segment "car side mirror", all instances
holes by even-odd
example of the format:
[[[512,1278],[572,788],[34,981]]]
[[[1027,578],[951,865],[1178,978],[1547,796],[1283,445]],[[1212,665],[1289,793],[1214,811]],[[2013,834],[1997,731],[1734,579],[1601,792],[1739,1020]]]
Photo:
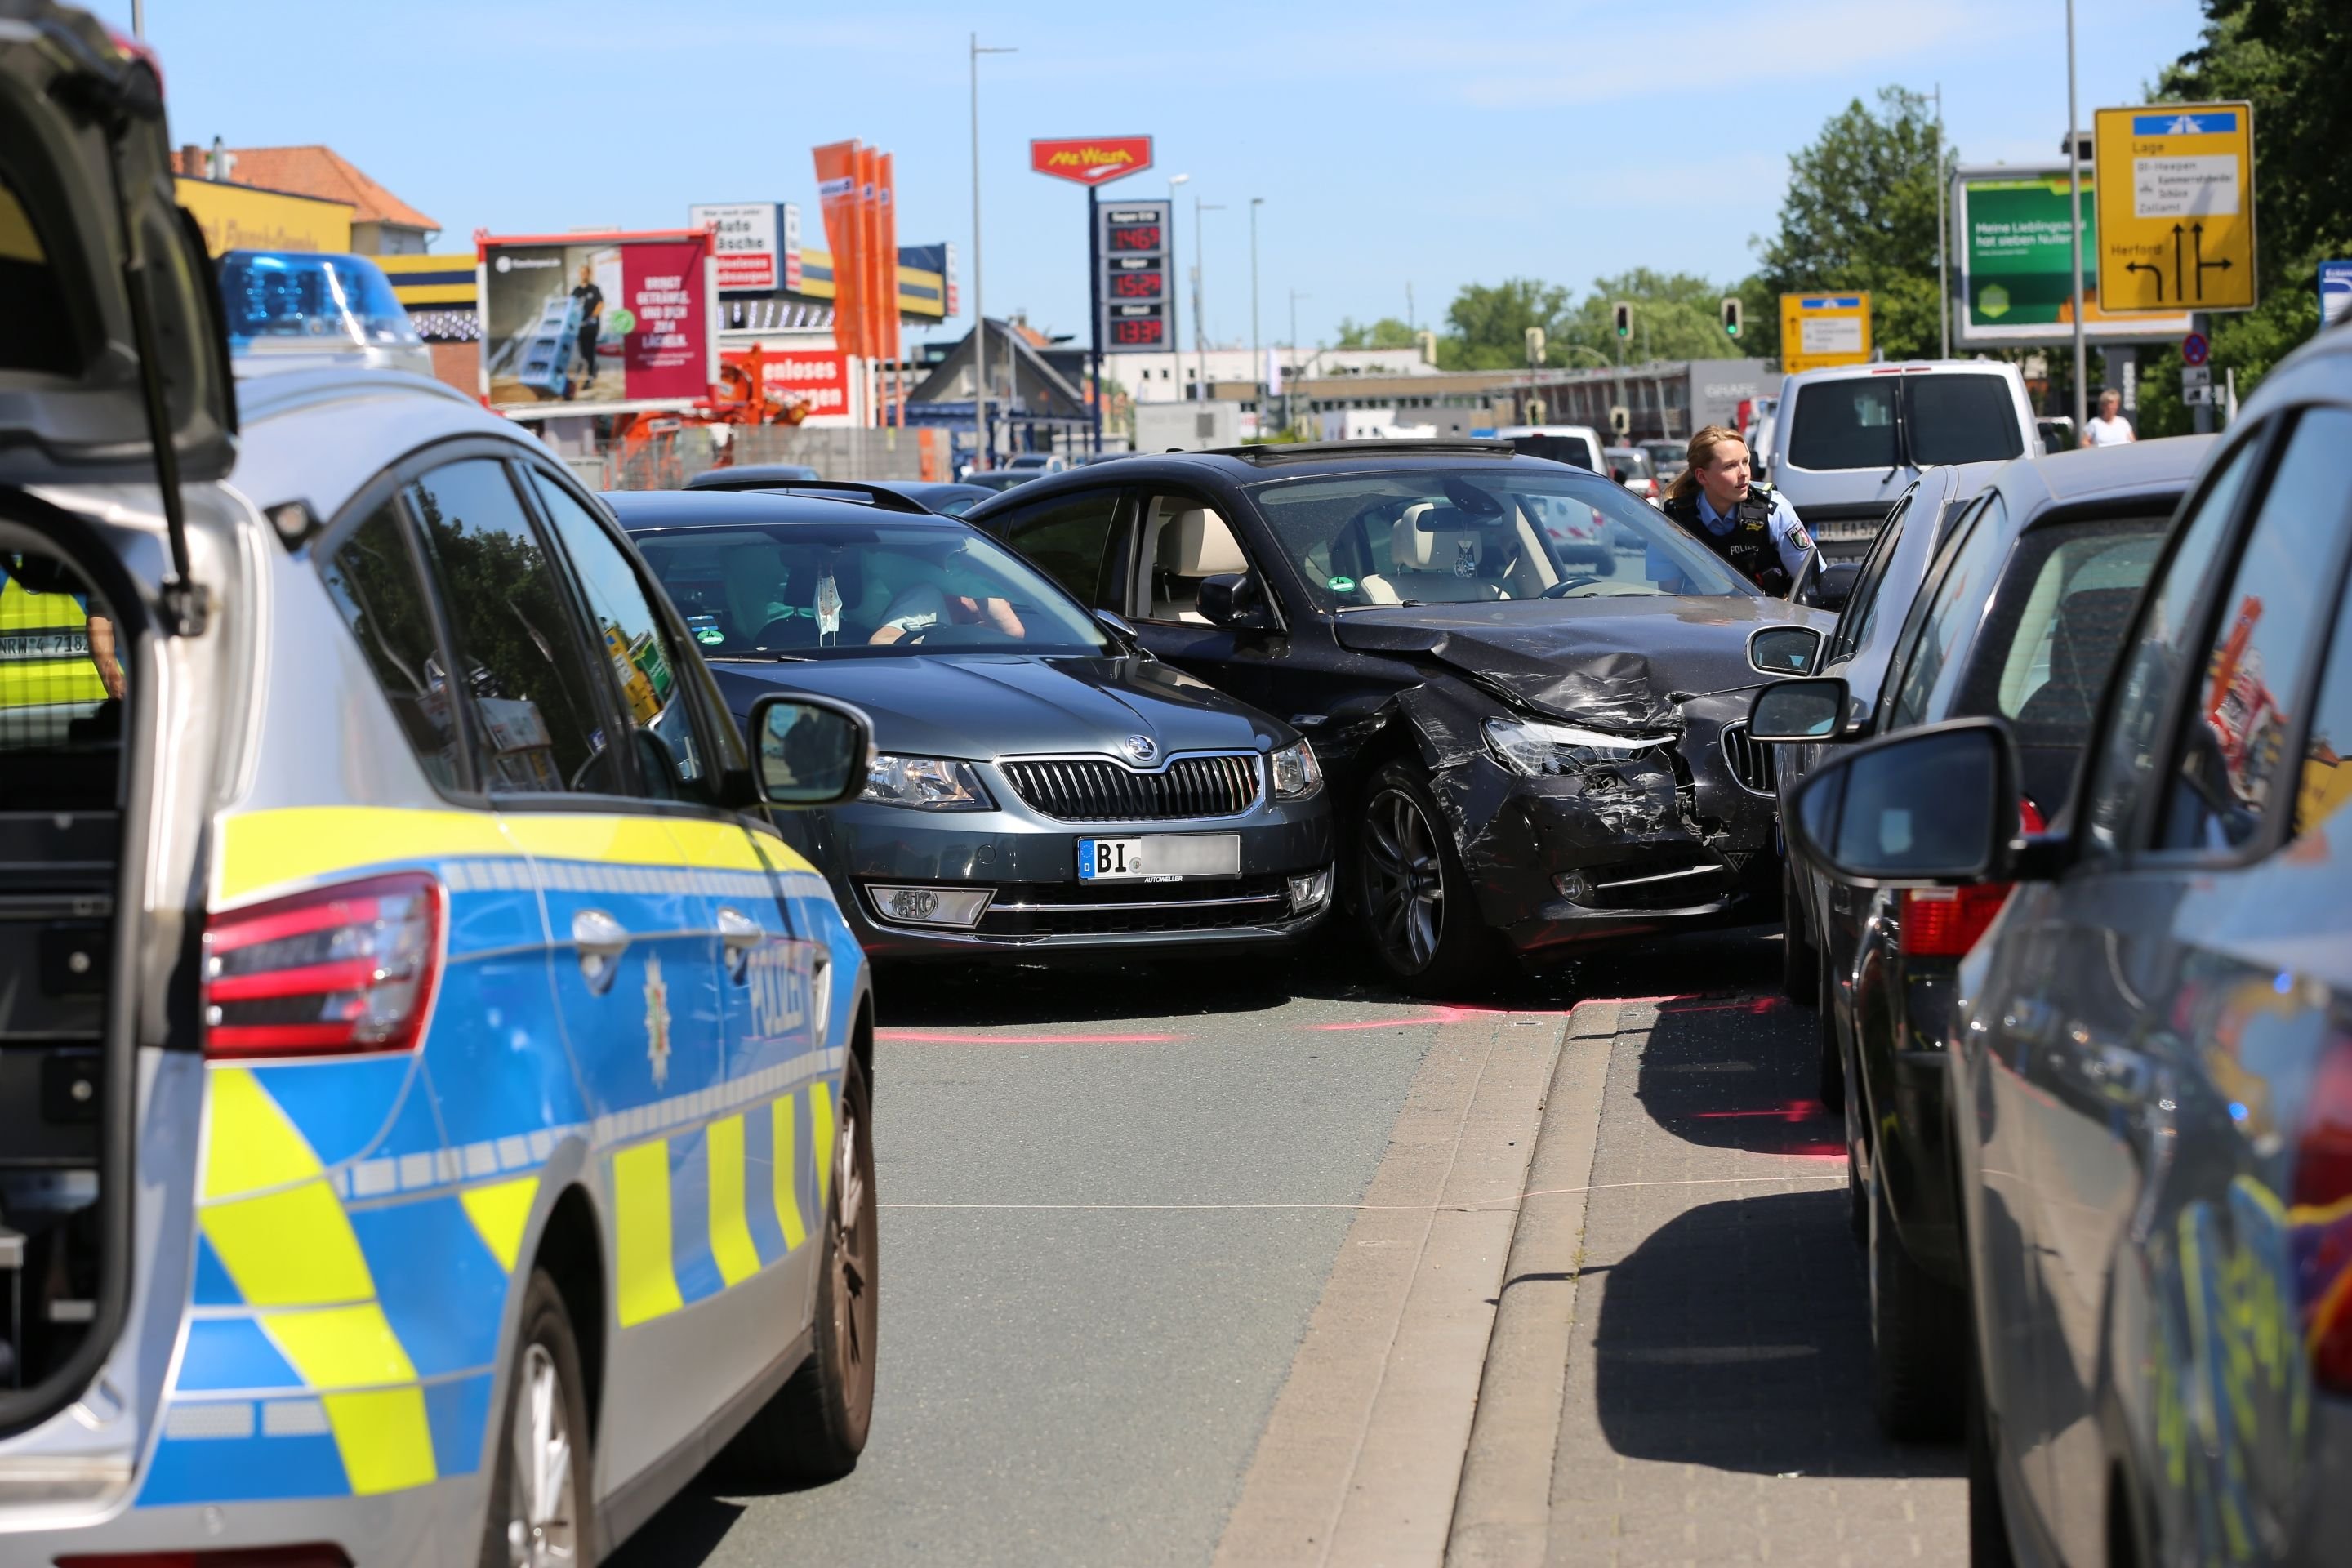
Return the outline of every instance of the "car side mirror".
[[[1778,681],[1759,690],[1751,703],[1748,731],[1753,740],[1800,743],[1834,742],[1841,737],[1850,695],[1848,684],[1843,678],[1811,678]]]
[[[791,809],[838,805],[857,796],[866,785],[872,757],[872,724],[864,713],[848,704],[805,695],[769,694],[755,700],[747,728],[756,754],[755,773],[761,799],[770,805]]]
[[[1262,588],[1255,578],[1248,574],[1220,574],[1202,579],[1195,600],[1199,613],[1213,625],[1238,629],[1267,628],[1274,624]]]
[[[1798,626],[1774,626],[1759,628],[1748,638],[1748,662],[1754,672],[1776,678],[1806,676],[1813,670],[1823,643],[1822,633],[1815,627]]]
[[[1824,763],[1800,787],[1785,825],[1793,853],[1844,881],[1863,886],[1957,885],[2010,879],[2011,847],[2020,826],[2016,757],[2010,737],[1995,720],[1969,719],[1909,731],[1856,748]]]
[[[1823,562],[1811,579],[1810,589],[1804,600],[1813,607],[1832,612],[1842,611],[1850,599],[1862,564],[1859,561]]]
[[[1133,650],[1139,647],[1139,635],[1133,626],[1121,616],[1108,610],[1097,609],[1092,612],[1097,622],[1112,633],[1113,637],[1127,648]]]

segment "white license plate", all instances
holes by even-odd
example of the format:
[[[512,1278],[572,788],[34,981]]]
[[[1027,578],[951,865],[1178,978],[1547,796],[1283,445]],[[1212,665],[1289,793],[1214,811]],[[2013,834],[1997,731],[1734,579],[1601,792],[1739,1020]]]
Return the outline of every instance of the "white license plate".
[[[1080,838],[1076,848],[1080,881],[1171,881],[1200,878],[1234,878],[1240,875],[1240,836],[1229,835],[1161,835],[1113,838]]]

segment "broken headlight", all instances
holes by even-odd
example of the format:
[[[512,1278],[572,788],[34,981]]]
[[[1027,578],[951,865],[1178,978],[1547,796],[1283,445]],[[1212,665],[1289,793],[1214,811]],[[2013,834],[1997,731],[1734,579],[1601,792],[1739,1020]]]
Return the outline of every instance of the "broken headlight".
[[[1319,791],[1323,783],[1322,770],[1308,741],[1302,741],[1273,752],[1269,760],[1274,795],[1278,800],[1292,801],[1308,798]]]
[[[1624,762],[1670,742],[1671,735],[1623,735],[1566,725],[1518,720],[1489,719],[1484,726],[1489,748],[1505,765],[1520,773],[1535,776],[1557,774],[1597,762]]]

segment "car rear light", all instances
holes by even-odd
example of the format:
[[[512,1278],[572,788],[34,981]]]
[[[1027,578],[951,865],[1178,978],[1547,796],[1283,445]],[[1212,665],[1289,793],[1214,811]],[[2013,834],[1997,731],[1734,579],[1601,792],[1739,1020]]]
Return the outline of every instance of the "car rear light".
[[[2314,1379],[2322,1386],[2336,1393],[2352,1393],[2352,1040],[2338,1035],[2323,1050],[2308,1092],[2305,1117],[2294,1156],[2290,1219],[2290,1249],[2296,1293]]]
[[[2003,883],[1956,889],[1907,889],[1903,892],[1899,915],[1901,952],[1913,956],[1956,957],[1964,956],[1994,921],[2013,885]]]
[[[430,1009],[440,965],[445,894],[430,874],[403,873],[346,883],[213,916],[205,933],[204,1003],[208,1056],[232,1058],[400,1051],[415,1047]]]

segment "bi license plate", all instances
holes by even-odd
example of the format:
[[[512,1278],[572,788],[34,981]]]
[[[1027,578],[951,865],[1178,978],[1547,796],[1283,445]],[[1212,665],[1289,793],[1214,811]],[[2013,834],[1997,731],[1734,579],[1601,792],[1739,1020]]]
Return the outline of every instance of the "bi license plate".
[[[1078,876],[1082,882],[1131,880],[1154,882],[1208,878],[1234,878],[1240,875],[1240,836],[1231,835],[1159,835],[1113,838],[1079,838],[1076,848]]]

